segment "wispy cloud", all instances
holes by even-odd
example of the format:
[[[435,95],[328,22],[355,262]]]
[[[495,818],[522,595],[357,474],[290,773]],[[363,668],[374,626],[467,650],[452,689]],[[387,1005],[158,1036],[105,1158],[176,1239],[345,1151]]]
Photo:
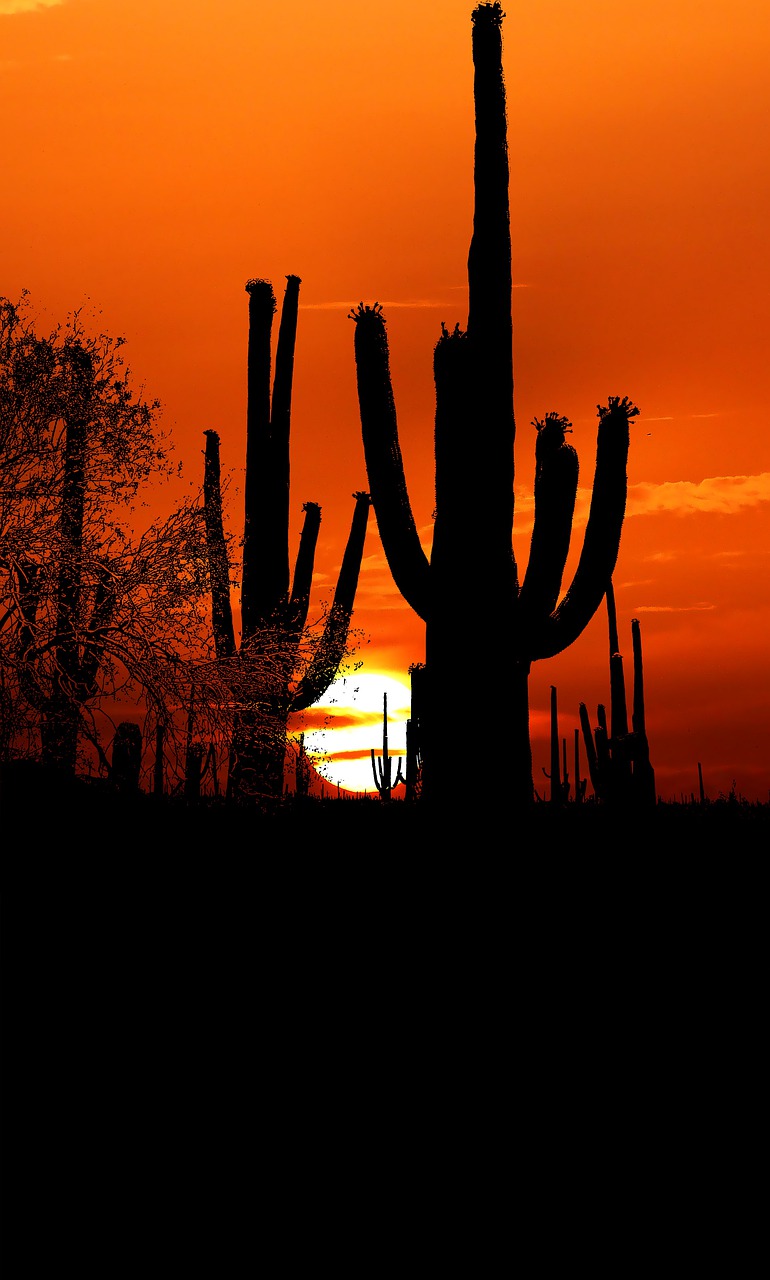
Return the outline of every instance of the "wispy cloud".
[[[641,483],[629,486],[627,516],[669,513],[684,516],[695,514],[735,514],[742,510],[770,502],[770,471],[752,476],[720,476],[707,478],[700,482],[684,481],[665,482],[661,484]]]
[[[0,0],[0,16],[7,16],[24,12],[29,12],[56,6],[65,3],[67,0]]]
[[[735,515],[742,511],[770,502],[770,471],[753,476],[710,477],[699,482],[687,481],[664,482],[660,484],[640,483],[629,486],[626,513],[627,517],[668,514],[684,517],[696,514]],[[532,527],[534,519],[534,498],[531,492],[516,488],[516,527],[519,534],[528,532]],[[592,493],[591,489],[580,487],[577,492],[574,522],[575,528],[585,524],[588,517]],[[665,559],[665,553],[659,553],[658,558]]]
[[[640,605],[635,607],[634,613],[681,613],[699,611],[712,611],[716,608],[715,604],[707,602],[698,602],[688,605],[679,606],[663,605]]]

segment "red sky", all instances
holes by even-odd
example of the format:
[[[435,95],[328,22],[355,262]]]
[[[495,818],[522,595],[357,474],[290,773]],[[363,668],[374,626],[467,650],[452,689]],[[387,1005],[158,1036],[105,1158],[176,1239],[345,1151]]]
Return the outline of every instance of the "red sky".
[[[322,503],[318,593],[332,592],[352,510],[352,492],[366,487],[355,387],[351,306],[379,300],[387,318],[402,446],[413,508],[429,549],[433,503],[433,348],[441,326],[467,320],[466,262],[471,230],[473,118],[470,3],[237,0],[61,0],[38,4],[0,0],[3,206],[0,292],[13,299],[26,287],[36,310],[55,321],[86,302],[109,332],[123,335],[134,376],[161,402],[191,484],[201,483],[203,430],[220,431],[223,465],[241,477],[245,447],[247,278],[269,277],[280,297],[289,272],[302,276],[292,435],[292,502],[298,534],[303,501]],[[515,550],[521,570],[526,564],[534,457],[532,418],[554,408],[572,419],[585,492],[592,484],[597,402],[627,393],[642,409],[632,426],[627,516],[615,578],[621,642],[631,676],[630,619],[640,619],[645,660],[648,729],[659,794],[672,799],[697,789],[697,761],[711,797],[733,785],[749,799],[767,800],[770,789],[770,457],[765,404],[770,331],[769,7],[759,0],[539,0],[507,5],[503,32],[509,123],[517,437]],[[562,733],[571,740],[580,700],[592,710],[609,696],[604,610],[567,654],[535,666],[530,683],[536,785],[548,763],[549,689],[557,686]],[[365,633],[364,670],[405,677],[408,664],[423,657],[423,627],[392,588],[372,519],[353,626]],[[505,638],[487,631],[481,618],[478,647],[457,690],[457,739],[447,751],[467,769],[482,734],[488,750],[505,751],[505,727],[496,720],[494,687],[506,660]]]

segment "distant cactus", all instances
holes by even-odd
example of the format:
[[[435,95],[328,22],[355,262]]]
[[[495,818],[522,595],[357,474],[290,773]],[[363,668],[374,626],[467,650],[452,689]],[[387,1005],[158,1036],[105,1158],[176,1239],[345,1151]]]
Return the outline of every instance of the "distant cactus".
[[[699,786],[699,803],[703,806],[706,802],[706,795],[704,786],[702,766],[701,762],[697,763]]]
[[[592,785],[598,800],[616,807],[647,807],[656,803],[655,776],[650,760],[645,718],[643,671],[640,624],[635,618],[631,623],[634,667],[632,730],[628,728],[623,661],[619,646],[614,588],[610,582],[606,595],[610,657],[610,725],[608,729],[605,705],[599,704],[597,708],[598,724],[592,736],[588,712],[584,703],[580,704],[579,713]]]
[[[580,767],[580,728],[574,729],[574,758],[575,792],[574,799],[575,803],[582,803],[585,799],[587,784],[587,778],[581,778]]]
[[[248,392],[240,648],[236,643],[230,592],[229,562],[223,525],[218,432],[206,431],[204,501],[212,596],[212,617],[217,660],[230,674],[237,710],[228,786],[230,798],[280,797],[283,792],[288,716],[317,702],[336,676],[345,653],[366,534],[370,501],[368,493],[356,493],[352,523],[333,601],[323,633],[305,670],[296,671],[309,608],[315,552],[321,519],[321,506],[311,501],[303,506],[305,516],[291,584],[289,569],[289,447],[292,386],[300,279],[289,275],[282,309],[271,400],[271,331],[276,302],[270,282],[253,279],[245,285],[249,298]]]
[[[627,398],[611,397],[599,410],[598,440],[592,500],[582,550],[572,584],[558,602],[570,539],[578,476],[577,453],[564,439],[570,423],[554,411],[536,422],[535,518],[527,572],[520,586],[512,544],[514,501],[514,437],[509,179],[500,4],[479,4],[471,14],[476,118],[474,224],[468,260],[469,304],[467,330],[443,328],[434,352],[435,400],[435,519],[430,560],[422,548],[408,496],[399,441],[385,321],[380,305],[359,305],[353,312],[359,405],[369,485],[382,544],[397,588],[426,624],[426,669],[420,730],[423,794],[428,801],[450,809],[458,802],[457,788],[442,757],[456,730],[457,710],[451,691],[486,645],[495,653],[494,714],[510,736],[508,750],[486,763],[490,794],[516,807],[529,806],[534,798],[529,721],[528,682],[532,662],[561,653],[579,637],[599,607],[616,562],[626,502],[629,420],[639,412]]]
[[[560,766],[560,748],[558,718],[557,691],[556,686],[551,686],[550,693],[550,710],[551,722],[550,745],[550,774],[543,769],[544,776],[550,781],[550,802],[557,807],[566,803],[569,797],[570,787],[567,765],[566,738],[563,742],[562,761]]]
[[[371,762],[375,785],[382,801],[386,802],[390,801],[392,789],[405,781],[401,767],[401,761],[399,757],[395,778],[392,777],[392,760],[389,754],[388,741],[388,727],[387,694],[383,693],[383,732],[382,755],[379,761],[376,757],[374,748],[371,752]]]

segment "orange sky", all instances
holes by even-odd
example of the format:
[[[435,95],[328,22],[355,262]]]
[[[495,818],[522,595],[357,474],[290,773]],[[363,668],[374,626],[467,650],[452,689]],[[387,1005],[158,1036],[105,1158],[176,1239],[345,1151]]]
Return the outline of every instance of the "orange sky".
[[[292,503],[298,532],[303,501],[322,503],[318,592],[332,591],[352,512],[352,492],[366,487],[356,396],[351,305],[379,300],[386,314],[404,460],[413,508],[429,548],[432,509],[433,349],[441,324],[467,320],[466,262],[471,230],[473,117],[470,0],[411,1],[264,0],[0,0],[3,209],[0,292],[14,299],[26,287],[36,308],[55,321],[88,299],[108,332],[124,335],[135,379],[161,400],[191,484],[202,480],[203,430],[220,431],[223,465],[241,476],[245,447],[247,277],[268,277],[280,299],[288,272],[302,276],[292,435]],[[765,406],[770,327],[770,169],[766,139],[770,105],[770,9],[764,0],[531,0],[507,5],[503,33],[509,121],[517,437],[515,549],[521,570],[526,564],[534,457],[533,417],[554,408],[572,418],[584,489],[592,481],[597,402],[627,393],[642,409],[632,426],[627,516],[615,578],[621,642],[631,674],[630,619],[642,622],[651,758],[664,799],[697,790],[697,761],[711,797],[735,784],[746,798],[767,800],[770,789],[770,453]],[[530,685],[536,786],[546,785],[549,685],[557,685],[562,733],[571,740],[581,699],[592,710],[609,696],[604,610],[570,651],[534,667]],[[391,585],[372,518],[353,626],[365,632],[364,669],[398,675],[423,656],[424,629]],[[496,721],[494,687],[506,659],[505,638],[486,633],[481,619],[478,647],[457,690],[457,741],[447,746],[451,762],[470,768],[481,737],[487,750],[505,751],[505,726]]]

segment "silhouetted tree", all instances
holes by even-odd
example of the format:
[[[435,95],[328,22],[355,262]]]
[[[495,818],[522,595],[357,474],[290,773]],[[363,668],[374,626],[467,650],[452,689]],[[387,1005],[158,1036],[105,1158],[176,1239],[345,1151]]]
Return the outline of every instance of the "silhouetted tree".
[[[351,527],[334,597],[321,634],[314,640],[307,627],[315,553],[322,513],[315,501],[303,504],[304,522],[291,583],[289,568],[289,519],[291,402],[300,279],[292,274],[287,279],[276,350],[275,371],[271,397],[271,336],[276,303],[271,283],[254,278],[245,285],[249,300],[248,389],[240,644],[236,638],[231,599],[230,556],[224,526],[218,432],[206,431],[204,502],[211,577],[213,628],[219,669],[230,688],[234,719],[229,792],[232,798],[280,797],[283,792],[288,717],[316,703],[333,681],[348,650],[349,631],[371,503],[367,493],[356,493]]]
[[[210,658],[206,607],[208,572],[202,514],[198,501],[183,503],[139,533],[137,510],[145,485],[156,487],[176,475],[168,435],[159,427],[160,406],[134,390],[121,351],[123,340],[86,332],[80,312],[49,333],[37,333],[26,293],[17,304],[0,298],[0,685],[1,745],[4,759],[28,755],[67,775],[74,773],[82,740],[90,737],[105,762],[96,719],[99,708],[122,699],[143,701],[160,719],[171,720],[180,702],[187,664]]]
[[[112,762],[110,776],[111,781],[120,791],[133,792],[138,791],[142,758],[142,735],[139,725],[130,721],[123,721],[117,727],[112,748]]]
[[[536,423],[535,521],[527,571],[521,586],[512,547],[514,466],[511,252],[506,108],[502,61],[502,9],[498,3],[477,5],[472,14],[475,112],[474,221],[468,261],[469,305],[467,330],[443,328],[433,356],[436,391],[435,442],[435,522],[430,560],[423,551],[409,502],[400,449],[384,316],[380,307],[361,304],[353,311],[359,402],[370,491],[382,542],[394,580],[407,601],[426,622],[425,712],[421,730],[423,796],[448,808],[457,804],[458,792],[441,755],[456,731],[456,708],[451,693],[461,672],[468,669],[481,644],[495,653],[495,674],[489,712],[508,734],[507,751],[488,756],[489,794],[517,806],[528,806],[534,798],[529,722],[528,679],[532,661],[560,653],[578,638],[599,606],[616,562],[626,500],[629,421],[638,411],[626,398],[612,397],[599,411],[598,443],[592,501],[582,551],[572,584],[559,602],[571,530],[577,484],[577,454],[564,440],[570,422],[552,411]]]

